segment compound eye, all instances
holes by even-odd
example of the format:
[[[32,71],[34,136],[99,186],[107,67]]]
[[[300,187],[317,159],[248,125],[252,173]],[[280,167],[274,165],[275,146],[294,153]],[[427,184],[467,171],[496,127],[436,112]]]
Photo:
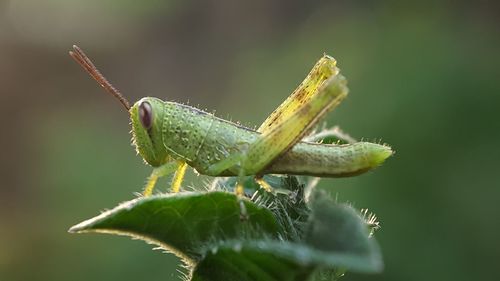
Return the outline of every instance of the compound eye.
[[[152,108],[148,101],[143,101],[139,106],[139,118],[141,123],[143,127],[147,130],[151,129],[153,121]]]

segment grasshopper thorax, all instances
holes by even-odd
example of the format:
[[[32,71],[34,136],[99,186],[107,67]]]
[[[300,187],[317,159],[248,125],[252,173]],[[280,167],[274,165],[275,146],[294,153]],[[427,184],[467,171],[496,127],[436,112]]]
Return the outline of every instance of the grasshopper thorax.
[[[132,128],[132,141],[137,151],[148,164],[154,167],[158,167],[167,162],[168,158],[168,155],[163,144],[162,132],[164,112],[164,102],[157,98],[149,97],[145,97],[135,103],[129,110]]]

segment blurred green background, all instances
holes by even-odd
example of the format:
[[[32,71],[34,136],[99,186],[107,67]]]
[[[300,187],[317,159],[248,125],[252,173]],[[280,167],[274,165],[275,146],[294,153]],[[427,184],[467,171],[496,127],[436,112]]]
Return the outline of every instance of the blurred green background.
[[[499,172],[500,38],[500,15],[498,1],[452,1],[407,2],[401,1],[235,1],[31,0],[2,0],[0,4],[0,116],[3,121],[0,142],[2,148],[0,200],[0,280],[178,280],[180,267],[176,258],[140,241],[105,235],[72,235],[65,232],[70,226],[134,196],[140,190],[150,170],[135,153],[130,144],[128,117],[119,104],[107,95],[66,55],[72,44],[79,44],[93,59],[107,77],[132,101],[149,95],[216,110],[219,117],[236,119],[249,126],[258,125],[301,81],[318,58],[325,52],[335,57],[349,82],[350,96],[328,119],[329,124],[338,125],[355,137],[386,142],[392,145],[398,153],[377,171],[355,178],[322,181],[321,186],[359,208],[368,208],[379,216],[383,228],[375,234],[383,250],[386,266],[384,273],[379,275],[348,274],[343,280],[495,280],[500,255],[499,182],[495,174]],[[194,176],[191,172],[185,185],[200,186],[207,178]],[[165,191],[167,184],[165,179],[159,187]]]

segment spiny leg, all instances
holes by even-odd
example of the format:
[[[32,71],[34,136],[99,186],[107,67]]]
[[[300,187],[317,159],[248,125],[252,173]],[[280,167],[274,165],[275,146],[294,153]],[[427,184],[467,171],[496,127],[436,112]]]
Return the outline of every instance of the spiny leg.
[[[241,165],[237,187],[235,189],[236,194],[244,196],[244,189],[241,181],[245,175],[256,174],[262,170],[280,155],[299,141],[327,112],[335,107],[348,94],[345,78],[340,75],[334,59],[325,55],[319,60],[306,78],[301,84],[264,122],[258,130],[262,134],[255,143],[251,144],[246,153],[233,155],[208,168],[211,174],[216,175],[231,167]],[[271,189],[270,184],[258,182],[267,189]]]
[[[259,128],[258,131],[262,133],[272,130],[275,126],[280,124],[290,116],[296,113],[302,105],[315,98],[319,93],[318,89],[322,86],[325,81],[338,74],[339,70],[336,66],[335,58],[325,55],[319,59],[305,79],[283,103],[270,114]]]
[[[148,180],[144,188],[143,195],[145,197],[147,197],[151,195],[156,184],[158,177],[152,173],[148,179]]]
[[[179,160],[178,162],[177,160],[177,169],[171,183],[171,189],[173,193],[176,193],[180,191],[180,187],[186,172],[187,166],[188,166],[186,162],[184,161]]]
[[[154,168],[146,184],[142,195],[146,197],[151,195],[153,191],[157,181],[159,178],[170,174],[174,172],[177,168],[178,164],[174,161],[170,162],[168,162],[165,164],[156,168]]]
[[[245,175],[257,174],[288,149],[298,142],[329,110],[334,108],[347,94],[346,82],[344,77],[340,75],[334,59],[325,55],[319,60],[301,85],[263,122],[258,131],[263,134],[253,143],[249,147],[245,154],[236,154],[210,167],[209,171],[214,175],[220,174],[225,170],[236,165],[240,166],[239,178],[234,192],[240,197],[244,195],[243,179]],[[242,219],[248,216],[242,199],[240,199],[240,214]],[[267,190],[272,190],[271,186],[263,181],[256,181]]]
[[[341,102],[346,96],[348,91],[345,78],[342,75],[338,74],[325,81],[316,94],[299,107],[280,122],[275,124],[262,133],[260,137],[253,143],[249,147],[242,164],[242,168],[246,174],[257,174],[267,167],[278,157],[298,142],[308,131],[313,126],[317,123],[322,116]]]

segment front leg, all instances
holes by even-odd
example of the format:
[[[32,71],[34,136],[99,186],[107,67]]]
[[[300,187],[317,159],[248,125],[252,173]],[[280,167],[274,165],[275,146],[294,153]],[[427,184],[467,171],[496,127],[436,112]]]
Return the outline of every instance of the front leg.
[[[146,197],[151,195],[154,189],[155,185],[157,181],[160,177],[163,177],[172,173],[178,168],[179,164],[175,161],[170,161],[172,162],[168,162],[161,166],[154,168],[146,184],[143,192],[143,196]]]
[[[180,186],[183,180],[187,166],[188,166],[186,162],[181,160],[178,160],[177,163],[177,168],[174,176],[171,183],[171,189],[173,193],[176,193],[180,191]]]

